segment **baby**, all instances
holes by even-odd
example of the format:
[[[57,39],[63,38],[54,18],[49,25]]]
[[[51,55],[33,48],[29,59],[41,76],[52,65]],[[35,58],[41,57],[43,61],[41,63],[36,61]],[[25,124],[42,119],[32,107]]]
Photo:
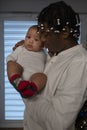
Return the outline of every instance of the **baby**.
[[[46,83],[47,79],[47,77],[43,72],[46,61],[46,54],[44,50],[44,42],[41,41],[38,31],[38,26],[36,25],[34,25],[30,27],[27,33],[25,38],[24,43],[22,46],[17,47],[11,54],[7,56],[7,68],[8,78],[10,82],[21,95],[21,96],[25,98],[30,97],[31,97],[43,89]],[[12,62],[15,62],[15,64],[19,64],[20,66],[20,68],[13,69]],[[8,73],[8,68],[9,68],[9,72]],[[8,66],[10,65],[10,69]],[[10,72],[10,76],[9,74]],[[33,75],[34,73],[34,77]]]

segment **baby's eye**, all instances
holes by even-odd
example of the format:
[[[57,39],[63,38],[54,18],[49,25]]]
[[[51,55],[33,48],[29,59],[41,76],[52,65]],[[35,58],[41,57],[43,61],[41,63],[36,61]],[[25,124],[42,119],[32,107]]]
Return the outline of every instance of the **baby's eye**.
[[[35,41],[39,41],[39,39],[35,39]]]

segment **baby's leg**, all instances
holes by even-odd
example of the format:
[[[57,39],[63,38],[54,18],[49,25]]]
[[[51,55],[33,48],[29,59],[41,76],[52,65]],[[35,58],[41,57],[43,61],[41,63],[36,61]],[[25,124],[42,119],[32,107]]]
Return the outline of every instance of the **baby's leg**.
[[[21,78],[23,71],[23,67],[19,64],[13,61],[9,61],[7,64],[7,70],[8,78],[10,82],[14,87],[21,95],[21,96],[26,98],[29,97],[33,96],[37,91],[37,87],[35,83],[24,80]]]
[[[18,85],[19,83],[21,79],[22,81],[21,77],[23,72],[23,67],[19,64],[13,61],[9,61],[7,64],[7,72],[8,78],[10,82],[15,88],[16,90]]]
[[[9,61],[7,64],[7,69],[8,79],[10,79],[13,75],[17,74],[21,76],[23,72],[23,67],[17,63],[13,61]]]
[[[46,74],[39,72],[41,73],[35,73],[30,77],[30,81],[35,83],[37,86],[37,90],[38,92],[42,90],[45,86],[47,81],[47,77]]]
[[[44,73],[37,73],[33,74],[29,80],[30,81],[23,81],[25,80],[21,81],[20,82],[18,86],[18,89],[21,93],[22,97],[27,97],[25,98],[30,97],[31,97],[35,95],[35,93],[36,95],[38,91],[39,93],[45,86],[46,85],[47,77]]]

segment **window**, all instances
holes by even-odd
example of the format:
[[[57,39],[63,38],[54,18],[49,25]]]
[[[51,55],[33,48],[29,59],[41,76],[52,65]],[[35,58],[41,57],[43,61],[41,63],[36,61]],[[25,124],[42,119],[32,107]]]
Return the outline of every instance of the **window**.
[[[9,82],[7,77],[6,64],[6,58],[8,54],[9,56],[10,52],[11,54],[12,48],[15,44],[16,43],[22,39],[26,38],[25,37],[25,35],[28,29],[31,25],[36,24],[36,22],[32,21],[4,21],[4,60],[5,70],[4,68],[5,72],[4,70],[5,73],[4,78],[5,76],[5,120],[19,120],[23,119],[24,104],[22,100],[20,95],[19,94]]]
[[[0,80],[0,91],[2,91],[2,94],[0,94],[0,98],[1,100],[1,96],[3,96],[1,101],[0,102],[0,108],[2,112],[2,114],[0,114],[0,127],[14,127],[14,126],[18,127],[22,127],[22,122],[23,118],[24,110],[25,107],[21,97],[19,94],[9,82],[8,80],[7,73],[6,59],[7,55],[9,55],[12,51],[13,46],[19,41],[25,38],[26,33],[29,27],[34,24],[37,24],[37,20],[36,22],[35,19],[31,18],[32,19],[28,20],[25,18],[27,20],[22,20],[22,17],[21,20],[16,18],[12,19],[6,18],[6,20],[4,19],[0,21],[0,22],[3,26],[2,27],[2,35],[1,40],[3,44],[1,45],[0,46],[1,53],[0,54],[1,61],[0,63],[2,66],[0,72],[1,73]],[[4,67],[3,65],[4,63]],[[1,80],[2,79],[4,80]],[[3,86],[5,87],[2,87]]]

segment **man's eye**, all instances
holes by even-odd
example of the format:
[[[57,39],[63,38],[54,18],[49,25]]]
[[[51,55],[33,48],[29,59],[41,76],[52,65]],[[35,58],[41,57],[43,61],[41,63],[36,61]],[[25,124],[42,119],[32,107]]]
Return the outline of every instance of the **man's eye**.
[[[35,41],[39,41],[39,39],[35,39]]]
[[[30,37],[31,36],[27,36],[25,37],[29,39]]]
[[[47,31],[46,33],[45,31],[44,36],[47,37],[49,33]]]

